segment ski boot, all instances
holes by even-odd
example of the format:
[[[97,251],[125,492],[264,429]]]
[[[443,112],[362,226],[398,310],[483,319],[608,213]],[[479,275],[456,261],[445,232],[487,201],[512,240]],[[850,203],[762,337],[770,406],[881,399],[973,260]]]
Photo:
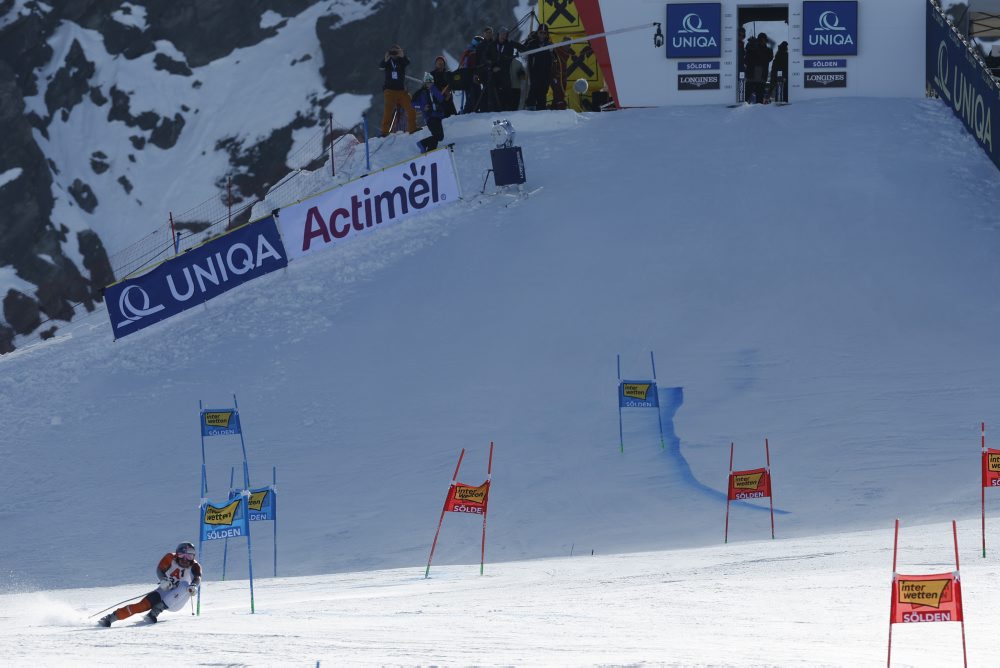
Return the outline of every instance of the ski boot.
[[[115,617],[114,612],[105,616],[98,620],[98,624],[103,627],[110,627],[113,621],[115,621]]]

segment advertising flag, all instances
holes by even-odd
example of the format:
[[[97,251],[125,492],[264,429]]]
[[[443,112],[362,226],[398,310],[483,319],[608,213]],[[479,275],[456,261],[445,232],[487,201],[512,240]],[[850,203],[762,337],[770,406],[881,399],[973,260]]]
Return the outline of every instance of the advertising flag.
[[[249,506],[249,521],[270,521],[276,519],[276,490],[272,487],[267,487],[263,488],[250,490]]]
[[[655,380],[624,380],[619,383],[618,397],[619,395],[619,406],[623,408],[647,407],[658,408],[658,394]]]
[[[936,622],[940,621],[955,622],[963,621],[961,589],[958,573],[946,573],[929,575],[894,575],[892,586],[891,623]]]
[[[484,515],[487,511],[488,498],[490,482],[486,482],[479,486],[472,486],[459,483],[454,484],[450,487],[445,506],[445,512],[457,512]]]
[[[201,514],[200,531],[201,541],[208,541],[249,536],[249,525],[246,504],[246,497],[240,495],[239,497],[228,501],[225,505],[217,506],[206,500],[202,502],[200,516]]]
[[[205,409],[201,411],[201,428],[203,436],[233,435],[237,435],[241,434],[241,429],[239,417],[239,413],[233,409]]]
[[[735,471],[730,473],[728,489],[728,500],[743,500],[759,498],[767,498],[771,496],[771,484],[769,471],[765,468],[760,468],[751,470]]]
[[[982,485],[984,488],[993,487],[1000,487],[1000,450],[992,449],[986,449],[982,454]]]

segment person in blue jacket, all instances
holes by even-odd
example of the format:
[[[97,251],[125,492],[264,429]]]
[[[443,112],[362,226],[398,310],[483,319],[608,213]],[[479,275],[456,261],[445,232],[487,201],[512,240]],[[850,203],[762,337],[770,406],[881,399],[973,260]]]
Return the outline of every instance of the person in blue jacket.
[[[443,125],[442,121],[446,112],[446,100],[434,82],[434,76],[428,72],[423,75],[423,87],[414,94],[413,101],[413,106],[421,111],[427,128],[432,135],[417,142],[419,150],[424,153],[435,149],[444,138]]]

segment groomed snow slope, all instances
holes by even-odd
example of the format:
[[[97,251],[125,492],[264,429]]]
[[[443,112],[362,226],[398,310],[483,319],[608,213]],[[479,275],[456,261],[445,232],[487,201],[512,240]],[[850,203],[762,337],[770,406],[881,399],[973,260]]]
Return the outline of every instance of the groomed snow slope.
[[[486,561],[716,545],[721,540],[725,485],[730,441],[736,441],[736,468],[760,466],[765,436],[770,439],[779,539],[873,529],[959,518],[970,561],[977,549],[979,421],[995,422],[1000,238],[995,225],[996,171],[943,106],[933,101],[857,99],[774,107],[660,109],[593,115],[521,112],[508,115],[523,147],[530,187],[544,189],[523,201],[477,194],[488,162],[490,115],[452,119],[445,126],[463,177],[466,201],[302,261],[173,319],[113,343],[104,312],[87,317],[60,338],[0,358],[5,505],[0,518],[0,564],[8,591],[148,582],[155,559],[179,540],[195,537],[199,465],[198,400],[216,408],[238,394],[254,484],[266,483],[277,465],[280,495],[279,576],[408,567],[421,571],[458,451],[468,448],[461,480],[477,484],[484,475],[489,440],[496,442]],[[619,453],[615,355],[621,353],[624,376],[646,376],[652,348],[661,386],[684,388],[673,423],[680,451],[661,450],[655,419],[641,412],[626,413],[625,453]],[[448,516],[434,563],[478,563],[480,526],[468,517]],[[209,497],[223,498],[239,447],[209,447]],[[768,514],[742,507],[733,510],[730,543],[766,537]],[[256,576],[271,573],[270,528],[254,524]],[[376,147],[380,166],[406,158],[413,149],[409,137],[397,136]],[[213,580],[221,568],[221,546],[209,543],[202,558]],[[229,578],[243,577],[247,564],[230,559]],[[122,597],[105,589],[99,608]]]

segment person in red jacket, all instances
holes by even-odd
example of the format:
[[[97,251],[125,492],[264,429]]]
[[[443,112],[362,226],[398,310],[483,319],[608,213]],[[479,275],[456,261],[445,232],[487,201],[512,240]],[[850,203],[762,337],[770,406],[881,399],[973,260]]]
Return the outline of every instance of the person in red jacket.
[[[159,582],[159,586],[136,603],[122,607],[100,619],[97,624],[109,628],[113,622],[123,620],[133,615],[146,612],[145,620],[155,624],[160,613],[166,609],[178,609],[186,603],[189,597],[196,594],[201,581],[202,573],[201,565],[196,561],[196,550],[191,542],[183,542],[177,546],[176,551],[163,556],[157,565],[156,572]]]

